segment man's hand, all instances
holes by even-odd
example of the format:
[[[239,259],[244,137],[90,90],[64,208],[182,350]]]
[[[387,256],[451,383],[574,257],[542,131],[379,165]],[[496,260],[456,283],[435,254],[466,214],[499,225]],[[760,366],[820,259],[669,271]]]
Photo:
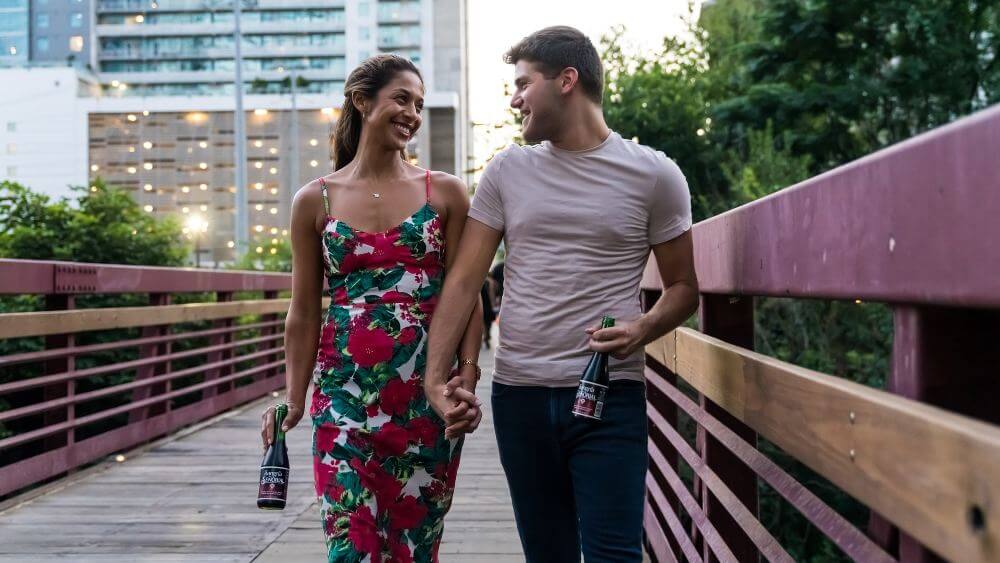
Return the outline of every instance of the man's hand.
[[[465,374],[453,377],[447,384],[425,384],[424,388],[427,399],[432,408],[446,424],[445,436],[450,440],[463,434],[472,432],[477,428],[482,416],[479,399],[467,388],[468,378]],[[475,375],[473,370],[471,388],[475,387]]]
[[[589,348],[596,352],[606,352],[618,359],[626,359],[644,345],[645,330],[640,320],[617,323],[613,327],[601,329],[599,324],[585,330],[590,337]]]

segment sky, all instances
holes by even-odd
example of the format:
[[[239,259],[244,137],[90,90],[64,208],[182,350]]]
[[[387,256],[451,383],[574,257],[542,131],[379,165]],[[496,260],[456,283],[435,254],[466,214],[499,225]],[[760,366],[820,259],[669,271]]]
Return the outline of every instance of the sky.
[[[510,141],[512,131],[495,129],[489,125],[505,120],[509,97],[504,95],[504,84],[512,82],[513,67],[502,62],[502,54],[520,39],[534,31],[552,25],[570,25],[587,34],[598,48],[600,37],[616,25],[625,25],[626,49],[652,50],[658,47],[665,36],[678,34],[685,28],[680,18],[688,12],[688,0],[468,0],[468,20],[470,107],[471,119],[476,124],[487,124],[475,127],[475,156],[479,164],[496,149]]]

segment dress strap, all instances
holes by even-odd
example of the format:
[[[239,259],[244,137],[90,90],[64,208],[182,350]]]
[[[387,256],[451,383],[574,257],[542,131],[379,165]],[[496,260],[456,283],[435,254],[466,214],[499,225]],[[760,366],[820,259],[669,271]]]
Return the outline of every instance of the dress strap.
[[[431,178],[431,170],[426,170],[425,176],[426,182],[425,195],[426,201],[430,201]]]
[[[320,176],[319,181],[321,184],[321,191],[323,202],[325,214],[329,216],[329,207],[327,189],[327,185],[324,179]]]

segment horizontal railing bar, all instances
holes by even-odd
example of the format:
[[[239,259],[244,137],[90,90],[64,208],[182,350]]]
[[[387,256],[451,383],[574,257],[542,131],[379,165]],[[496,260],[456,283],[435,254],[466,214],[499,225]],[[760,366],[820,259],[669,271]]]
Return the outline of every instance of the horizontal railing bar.
[[[74,395],[6,411],[0,412],[0,422],[2,422],[56,409],[72,404],[78,404],[99,398],[129,391],[201,373],[210,370],[229,366],[266,356],[283,353],[285,348],[267,348],[259,351],[185,369],[136,380],[110,387],[89,392]]]
[[[0,441],[0,450],[32,441],[73,428],[77,428],[101,420],[148,406],[157,404],[207,388],[252,375],[262,371],[266,371],[284,365],[283,359],[222,377],[142,400],[134,402],[73,420],[41,428],[34,431],[9,437]]]
[[[286,312],[291,299],[260,299],[249,300],[137,307],[104,308],[15,313],[7,313],[0,316],[0,339],[19,338],[150,326],[179,324],[190,322],[254,315],[273,314]]]
[[[703,560],[684,528],[678,517],[673,510],[661,489],[659,484],[651,474],[647,473],[646,480],[647,490],[655,502],[652,506],[661,513],[666,521],[673,537],[677,541],[689,563],[702,563]]]
[[[879,546],[808,489],[793,478],[780,467],[726,426],[701,408],[681,391],[665,380],[654,371],[646,368],[646,379],[683,411],[729,450],[800,512],[852,560],[879,563],[896,561]]]
[[[693,229],[694,259],[702,293],[867,301],[986,308],[1000,308],[1000,255],[994,242],[1000,237],[1000,189],[1000,175],[996,147],[1000,146],[1000,104],[884,149],[697,224]],[[644,278],[643,287],[659,290],[660,284],[654,263]]]
[[[653,440],[648,439],[648,451],[653,458],[660,463],[656,467],[663,476],[702,535],[704,541],[708,544],[716,558],[723,562],[738,562],[728,546],[680,478],[669,465]],[[647,473],[647,481],[652,477]],[[668,509],[670,505],[665,505]]]
[[[237,325],[191,332],[175,333],[160,336],[139,338],[81,346],[67,347],[15,354],[0,357],[0,367],[7,367],[23,363],[44,361],[69,356],[78,356],[98,352],[154,344],[158,344],[182,340],[227,334],[244,330],[251,330],[281,325],[285,322],[280,319],[272,321],[242,325]]]
[[[1000,480],[991,477],[1000,474],[1000,427],[952,413],[853,382],[800,367],[738,347],[689,329],[677,329],[667,338],[676,338],[676,373],[704,395],[769,440],[945,558],[973,563],[1000,559],[1000,523],[994,499],[1000,498]],[[969,514],[985,515],[982,520]]]
[[[8,383],[0,385],[0,395],[53,384],[76,380],[118,371],[125,371],[145,366],[162,364],[168,362],[218,351],[231,350],[239,347],[261,343],[284,338],[283,332],[245,340],[235,340],[231,342],[146,358],[74,371],[65,372]]]
[[[795,563],[775,538],[767,531],[756,517],[718,476],[680,435],[655,409],[648,409],[647,414],[653,424],[664,436],[717,498],[736,523],[768,561],[786,563]],[[668,462],[658,450],[651,452],[651,456],[657,464],[665,466]]]
[[[158,293],[185,293],[285,290],[291,290],[291,275],[286,273],[251,271],[214,270],[198,268],[183,268],[52,261],[9,259],[0,259],[0,294],[71,294]]]
[[[667,532],[657,517],[656,512],[647,497],[647,501],[644,507],[643,520],[644,537],[647,550],[654,560],[658,563],[677,563],[677,559],[669,542]]]
[[[284,383],[274,378],[269,378],[233,388],[204,400],[170,410],[143,420],[118,427],[63,447],[50,450],[0,467],[0,495],[4,495],[91,462],[113,452],[123,450],[220,413],[236,405],[250,401],[280,387]]]

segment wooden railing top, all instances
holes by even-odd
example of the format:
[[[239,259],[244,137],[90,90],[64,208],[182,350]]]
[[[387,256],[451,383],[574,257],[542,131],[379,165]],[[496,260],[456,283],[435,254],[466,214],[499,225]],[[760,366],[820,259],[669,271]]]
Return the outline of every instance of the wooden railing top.
[[[1000,168],[997,161],[1000,144],[1000,106],[996,106],[885,149],[700,223],[694,227],[695,261],[702,293],[861,300],[978,307],[1000,307],[1000,255],[994,242],[1000,238]],[[642,284],[647,289],[659,289],[654,263],[649,266]]]
[[[51,261],[0,259],[0,294],[29,294],[144,293],[225,291],[252,291],[285,290],[291,288],[291,275],[284,273],[139,266]]]

